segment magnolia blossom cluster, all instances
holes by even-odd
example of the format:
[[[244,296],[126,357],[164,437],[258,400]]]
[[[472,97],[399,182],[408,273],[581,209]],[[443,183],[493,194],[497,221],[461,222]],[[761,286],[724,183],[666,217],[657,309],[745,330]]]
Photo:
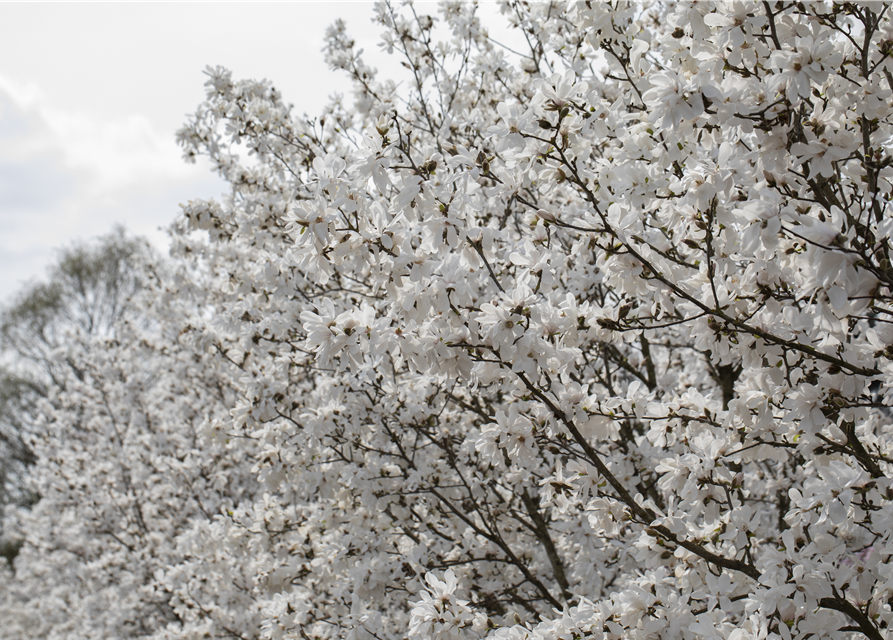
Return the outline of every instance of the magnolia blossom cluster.
[[[421,601],[416,603],[412,609],[409,633],[410,637],[453,638],[462,635],[464,629],[469,627],[479,632],[486,629],[486,616],[480,612],[473,616],[467,601],[455,597],[458,583],[455,573],[451,570],[446,570],[443,582],[430,573],[426,576],[427,587],[421,593]]]
[[[207,100],[178,135],[187,157],[207,156],[232,190],[218,201],[190,201],[172,231],[172,261],[149,279],[139,313],[112,349],[83,345],[90,371],[46,417],[48,437],[35,472],[48,485],[37,508],[17,516],[24,545],[2,612],[66,611],[41,627],[46,637],[445,639],[710,638],[886,638],[893,623],[893,269],[891,261],[893,170],[893,33],[888,6],[880,3],[502,2],[503,27],[485,25],[474,4],[444,1],[433,16],[412,2],[375,5],[384,50],[401,58],[408,75],[399,82],[379,79],[340,24],[327,32],[326,59],[353,79],[355,91],[315,119],[299,118],[269,82],[236,81],[226,69],[209,69]]]

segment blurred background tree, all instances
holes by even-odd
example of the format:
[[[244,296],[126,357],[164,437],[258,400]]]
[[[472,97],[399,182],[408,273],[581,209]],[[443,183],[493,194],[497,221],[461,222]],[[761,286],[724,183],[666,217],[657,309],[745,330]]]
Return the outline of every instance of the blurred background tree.
[[[131,296],[139,289],[139,280],[133,267],[137,256],[148,254],[149,247],[145,240],[128,236],[121,227],[108,234],[85,242],[76,243],[60,251],[56,262],[49,268],[47,280],[28,284],[0,308],[0,512],[33,504],[40,497],[27,488],[26,473],[34,458],[29,441],[39,426],[40,412],[35,410],[41,402],[53,402],[69,373],[81,376],[64,347],[75,342],[74,338],[113,337],[115,323],[126,309]],[[11,539],[4,529],[4,518],[0,516],[0,555],[11,563],[18,552],[20,541]]]

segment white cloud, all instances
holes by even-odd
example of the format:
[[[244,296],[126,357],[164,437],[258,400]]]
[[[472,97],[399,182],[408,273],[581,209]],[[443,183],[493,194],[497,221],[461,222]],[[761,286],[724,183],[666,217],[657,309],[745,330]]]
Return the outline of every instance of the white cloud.
[[[4,120],[10,117],[23,123],[27,128],[2,137],[4,142],[0,157],[23,160],[39,157],[56,157],[67,169],[84,175],[86,191],[94,195],[155,179],[172,180],[190,180],[203,170],[183,162],[172,136],[163,136],[156,132],[148,118],[141,115],[129,115],[108,119],[81,112],[65,110],[46,104],[36,86],[22,87],[0,76],[0,94],[4,94],[4,106],[12,112],[0,113]]]
[[[40,275],[56,247],[106,232],[116,223],[124,223],[131,232],[144,234],[163,247],[166,238],[157,228],[168,225],[178,213],[178,204],[197,197],[215,197],[226,188],[205,164],[185,165],[174,142],[174,133],[204,96],[202,70],[207,64],[229,66],[237,77],[270,77],[296,107],[296,112],[317,112],[332,92],[348,90],[348,80],[327,70],[320,51],[326,26],[342,15],[358,29],[361,41],[375,36],[366,29],[372,6],[368,3],[226,4],[155,4],[51,5],[23,3],[9,6],[7,20],[0,22],[0,302],[26,280]]]
[[[48,104],[36,85],[23,86],[0,76],[0,262],[0,299],[7,296],[26,280],[40,275],[41,268],[51,260],[54,248],[108,231],[114,224],[123,223],[132,232],[146,235],[157,244],[164,244],[164,235],[158,228],[169,224],[178,213],[178,203],[193,197],[215,195],[223,190],[223,183],[210,174],[208,166],[184,164],[172,136],[159,135],[147,118],[135,115],[104,118]]]

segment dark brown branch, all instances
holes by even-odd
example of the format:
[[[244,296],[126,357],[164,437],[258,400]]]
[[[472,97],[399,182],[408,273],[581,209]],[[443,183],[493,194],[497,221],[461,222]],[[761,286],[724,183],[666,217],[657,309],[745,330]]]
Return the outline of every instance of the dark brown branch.
[[[538,505],[525,488],[521,495],[522,501],[535,527],[535,535],[543,546],[552,567],[555,579],[562,591],[562,595],[565,601],[570,600],[569,585],[564,566],[550,535],[547,522],[540,511]]]

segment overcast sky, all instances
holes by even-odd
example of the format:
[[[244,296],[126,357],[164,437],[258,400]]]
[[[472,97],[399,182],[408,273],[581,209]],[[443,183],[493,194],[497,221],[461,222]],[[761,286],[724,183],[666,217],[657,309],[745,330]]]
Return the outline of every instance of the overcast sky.
[[[349,93],[347,80],[326,70],[321,50],[325,28],[339,17],[346,21],[350,33],[367,52],[377,52],[378,29],[371,24],[372,3],[307,2],[292,4],[182,4],[47,4],[25,3],[0,5],[0,302],[27,280],[41,276],[59,246],[107,232],[118,222],[162,246],[165,238],[159,228],[168,225],[178,213],[178,204],[197,197],[212,197],[222,192],[223,184],[202,165],[184,164],[173,135],[204,97],[204,67],[219,64],[234,70],[234,77],[270,78],[299,112],[317,113],[333,92]],[[374,62],[380,67],[390,64],[379,55]]]

